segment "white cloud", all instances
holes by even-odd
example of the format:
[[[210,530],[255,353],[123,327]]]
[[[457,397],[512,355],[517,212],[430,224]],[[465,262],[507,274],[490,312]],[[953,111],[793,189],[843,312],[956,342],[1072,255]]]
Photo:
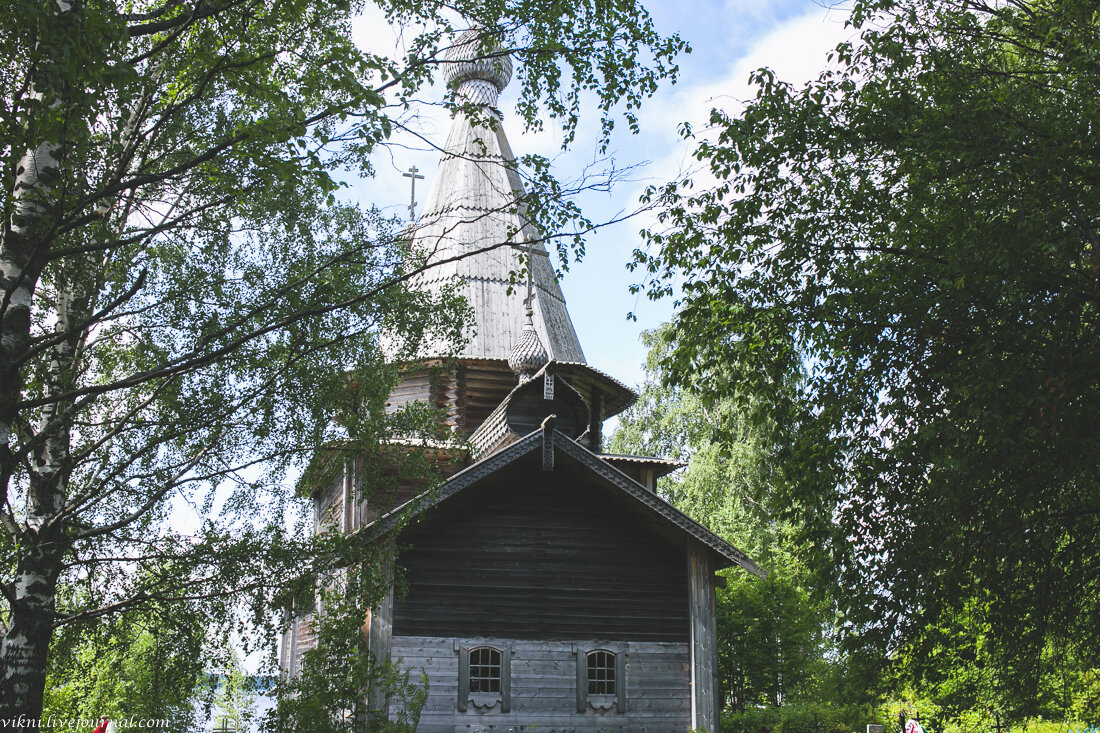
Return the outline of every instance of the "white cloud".
[[[749,82],[750,73],[762,67],[771,68],[779,78],[798,87],[815,78],[827,65],[828,54],[838,43],[851,37],[853,32],[843,25],[848,14],[815,6],[813,10],[783,22],[758,38],[746,53],[735,61],[719,76],[675,87],[668,103],[656,105],[644,114],[642,122],[645,128],[664,132],[669,148],[664,156],[655,160],[648,173],[656,180],[671,180],[680,172],[694,167],[690,155],[694,146],[679,139],[674,133],[680,123],[687,121],[698,134],[704,134],[713,107],[736,114],[756,92]]]

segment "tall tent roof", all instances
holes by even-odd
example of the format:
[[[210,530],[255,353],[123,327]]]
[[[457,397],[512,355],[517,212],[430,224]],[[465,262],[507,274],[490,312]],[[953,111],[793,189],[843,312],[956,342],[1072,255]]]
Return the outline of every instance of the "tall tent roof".
[[[457,280],[473,312],[473,326],[468,343],[454,357],[507,360],[524,326],[526,287],[522,280],[513,282],[513,274],[522,271],[529,246],[533,251],[531,266],[534,295],[532,306],[534,329],[550,360],[584,362],[584,358],[549,256],[536,231],[523,214],[524,189],[496,106],[497,96],[511,78],[511,64],[507,56],[484,58],[483,29],[473,29],[463,34],[448,52],[446,74],[448,81],[457,84],[457,99],[478,109],[478,114],[456,113],[433,183],[413,233],[412,246],[427,257],[428,269],[417,281],[418,286],[431,290],[442,289]],[[425,357],[446,356],[427,347]]]

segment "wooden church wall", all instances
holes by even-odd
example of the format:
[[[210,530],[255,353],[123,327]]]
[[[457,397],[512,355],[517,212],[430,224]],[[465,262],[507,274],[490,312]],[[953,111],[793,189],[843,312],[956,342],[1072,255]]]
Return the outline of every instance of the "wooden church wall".
[[[433,367],[407,372],[396,384],[385,405],[386,412],[392,413],[413,402],[424,402],[444,410],[447,424],[467,436],[479,426],[517,384],[516,376],[504,361],[463,359],[450,368]]]
[[[651,731],[688,730],[692,708],[688,551],[682,537],[668,540],[623,496],[559,462],[556,472],[542,473],[540,456],[534,454],[480,484],[469,487],[426,514],[424,520],[403,532],[399,543],[408,547],[399,557],[408,593],[394,601],[391,654],[416,679],[421,672],[427,675],[429,696],[418,727],[421,733],[463,730],[606,732],[612,730]],[[510,659],[509,706],[458,706],[461,649],[483,644],[507,650]],[[578,692],[577,654],[602,648],[623,655],[622,704],[600,708]]]
[[[604,487],[587,484],[561,471],[543,475],[541,467],[519,462],[508,473],[467,489],[430,512],[423,522],[404,531],[400,543],[410,547],[399,557],[409,592],[394,603],[394,636],[492,636],[517,639],[564,640],[583,638],[686,643],[690,639],[685,545],[657,536]]]
[[[598,709],[588,705],[583,713],[577,711],[575,644],[570,642],[536,641],[508,642],[510,653],[510,710],[501,712],[499,704],[481,711],[471,704],[464,711],[457,710],[459,659],[456,646],[464,641],[444,637],[394,637],[392,641],[392,658],[411,671],[410,678],[415,681],[422,671],[429,678],[428,698],[419,718],[418,733],[453,733],[457,731],[529,731],[533,733],[608,733],[612,731],[658,732],[687,731],[690,727],[691,702],[687,644],[662,642],[632,642],[615,645],[616,652],[625,654],[625,687],[623,708]]]
[[[459,430],[467,436],[474,431],[503,400],[516,385],[516,377],[505,362],[464,360],[458,366],[456,391],[457,397],[457,417]]]
[[[525,435],[538,428],[550,413],[556,416],[555,429],[569,437],[576,438],[587,428],[588,413],[579,395],[570,400],[563,394],[568,387],[559,387],[553,400],[544,400],[540,385],[536,394],[531,392],[514,396],[508,410],[508,426],[511,431],[520,436]]]

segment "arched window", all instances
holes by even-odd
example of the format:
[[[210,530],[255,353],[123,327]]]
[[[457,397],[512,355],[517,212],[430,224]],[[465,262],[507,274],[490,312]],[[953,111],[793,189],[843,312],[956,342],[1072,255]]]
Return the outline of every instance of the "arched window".
[[[617,691],[616,654],[605,650],[596,650],[587,653],[587,694],[592,695],[615,695]]]
[[[470,647],[463,646],[459,648],[459,678],[457,707],[459,711],[466,711],[470,703],[484,711],[499,705],[499,712],[510,712],[510,664],[511,650],[507,648],[501,649],[486,645]]]
[[[604,648],[587,649],[575,647],[577,666],[576,690],[577,694],[577,711],[582,713],[591,708],[598,710],[609,710],[614,709],[621,713],[627,711],[625,668],[625,650],[615,650]]]
[[[470,650],[469,659],[469,693],[497,693],[501,692],[502,668],[501,651],[491,647],[478,647]]]

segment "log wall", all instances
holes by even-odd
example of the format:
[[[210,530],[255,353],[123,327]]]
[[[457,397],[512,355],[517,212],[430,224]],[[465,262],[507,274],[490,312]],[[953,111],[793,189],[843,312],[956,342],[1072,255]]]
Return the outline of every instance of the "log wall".
[[[414,681],[424,672],[428,679],[428,699],[420,719],[418,733],[453,733],[457,731],[527,731],[534,733],[607,733],[626,730],[667,733],[689,729],[690,705],[688,646],[684,643],[640,642],[619,643],[615,648],[626,655],[624,667],[626,703],[622,711],[614,704],[605,709],[589,706],[583,714],[577,711],[577,674],[575,651],[609,646],[606,640],[551,641],[441,637],[393,636],[393,658],[409,670]],[[499,703],[483,707],[470,703],[465,711],[458,711],[459,650],[464,646],[475,646],[486,642],[510,650],[510,703],[508,712],[503,712]]]
[[[560,640],[592,637],[628,641],[688,642],[690,638],[686,547],[682,539],[674,540],[657,533],[605,488],[595,487],[562,470],[547,475],[537,466],[521,462],[481,484],[469,488],[428,513],[422,521],[404,531],[398,544],[409,547],[398,557],[409,592],[394,604],[394,634],[410,636],[494,636],[523,639]]]
[[[504,362],[460,362],[457,372],[457,427],[464,436],[469,436],[507,396],[517,383],[517,377]]]

